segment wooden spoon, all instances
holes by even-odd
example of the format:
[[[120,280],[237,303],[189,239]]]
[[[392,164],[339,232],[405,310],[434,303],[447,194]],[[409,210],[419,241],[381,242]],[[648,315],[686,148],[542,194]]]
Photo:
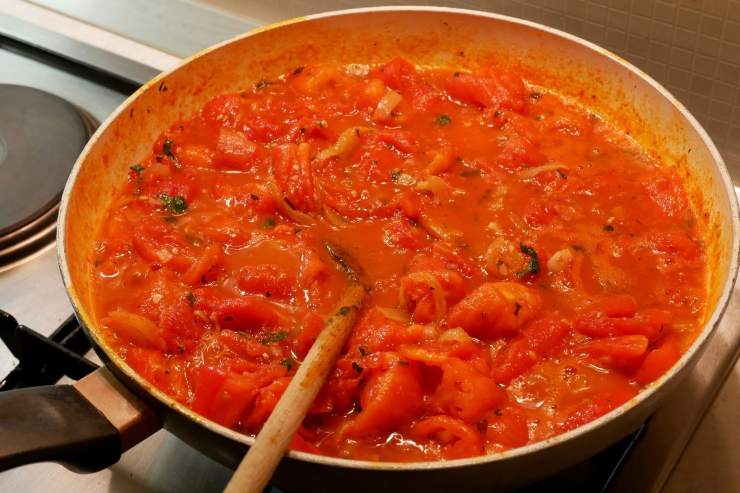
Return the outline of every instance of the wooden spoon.
[[[353,327],[367,291],[360,281],[362,270],[353,264],[348,256],[335,246],[327,243],[325,247],[333,259],[345,272],[349,280],[349,284],[338,303],[333,315],[329,317],[324,328],[319,335],[285,391],[226,487],[224,493],[261,493],[268,483],[315,398],[324,383]]]

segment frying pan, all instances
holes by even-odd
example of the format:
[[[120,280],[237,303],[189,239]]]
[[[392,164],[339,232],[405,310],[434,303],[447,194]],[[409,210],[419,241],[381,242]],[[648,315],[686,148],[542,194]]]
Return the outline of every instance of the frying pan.
[[[505,60],[535,84],[556,88],[567,99],[582,104],[617,125],[670,166],[675,166],[686,182],[691,200],[706,236],[708,297],[700,335],[673,368],[633,399],[591,423],[553,438],[499,454],[443,462],[377,463],[290,452],[275,474],[274,485],[292,491],[399,491],[411,488],[430,492],[458,490],[475,491],[507,490],[528,483],[589,457],[635,430],[692,368],[723,313],[737,273],[738,253],[738,209],[730,178],[719,153],[696,119],[659,84],[620,58],[588,42],[545,26],[499,15],[455,9],[402,7],[348,10],[295,19],[256,30],[199,53],[176,68],[153,79],[134,94],[99,128],[77,161],[64,192],[59,217],[57,248],[61,272],[74,310],[106,367],[70,386],[41,387],[0,394],[0,469],[34,461],[55,460],[86,470],[109,466],[127,449],[163,425],[192,446],[228,466],[235,467],[253,439],[199,416],[149,384],[132,370],[103,339],[93,308],[92,261],[96,235],[115,188],[126,179],[128,167],[149,153],[153,140],[174,121],[193,116],[208,100],[222,93],[245,90],[261,79],[271,78],[308,63],[380,63],[399,55],[421,66],[443,66],[474,69],[493,60]]]

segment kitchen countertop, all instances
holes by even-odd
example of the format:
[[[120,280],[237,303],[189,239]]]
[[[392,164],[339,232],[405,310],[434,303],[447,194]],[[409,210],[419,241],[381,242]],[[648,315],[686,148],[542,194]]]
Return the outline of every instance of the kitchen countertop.
[[[664,493],[681,493],[711,491],[718,492],[740,492],[740,449],[737,445],[737,439],[740,435],[740,365],[736,364],[663,489]],[[260,24],[317,11],[360,6],[369,2],[330,0],[315,3],[303,0],[255,1],[244,3],[234,0],[211,0],[204,3],[221,8],[256,24]],[[174,57],[152,50],[146,46],[71,19],[52,15],[51,19],[57,30],[79,33],[83,29],[86,39],[97,38],[108,50],[140,60],[144,57],[152,65],[163,69],[171,66],[178,60]],[[10,9],[24,16],[29,20],[49,19],[49,13],[25,2],[10,0],[3,0],[0,11]],[[466,2],[465,6],[482,8],[496,2]],[[729,169],[740,168],[740,162],[728,159]],[[740,5],[730,0],[730,4],[740,10]],[[740,173],[733,173],[737,185]],[[738,24],[738,37],[740,40],[740,24]],[[454,2],[455,6],[461,6],[459,2]],[[740,89],[737,93],[740,101]]]

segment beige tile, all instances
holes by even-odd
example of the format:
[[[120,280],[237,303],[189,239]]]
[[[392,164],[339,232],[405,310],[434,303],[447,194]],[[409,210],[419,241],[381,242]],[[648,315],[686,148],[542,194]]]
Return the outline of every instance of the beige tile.
[[[726,13],[728,18],[736,21],[740,21],[740,1],[735,0],[731,0],[728,5]]]
[[[677,9],[675,4],[671,2],[663,1],[658,0],[655,4],[653,15],[654,18],[659,19],[666,23],[673,24],[676,14]]]
[[[733,85],[740,85],[740,66],[726,63],[724,62],[718,62],[717,64],[716,73],[717,79],[723,82]]]
[[[722,42],[720,52],[720,59],[731,64],[740,65],[740,48],[737,44],[723,43]]]
[[[723,34],[722,39],[726,41],[732,42],[738,44],[737,49],[740,49],[740,23],[729,21],[725,22]]]
[[[697,10],[682,7],[678,9],[676,24],[681,27],[691,30],[697,30],[701,19],[701,13]]]
[[[735,103],[738,90],[738,86],[730,84],[728,84],[715,80],[713,84],[711,95],[712,99],[717,99],[725,102],[726,103]]]
[[[674,32],[673,44],[680,48],[694,51],[697,35],[694,31],[692,31],[680,28],[676,28]]]
[[[694,75],[691,80],[690,90],[694,92],[701,94],[710,94],[712,89],[713,81],[710,79],[702,76]]]
[[[695,54],[694,57],[693,71],[698,74],[702,76],[711,78],[715,73],[717,65],[717,60],[714,58],[704,56],[699,54]]]
[[[673,47],[671,51],[671,58],[670,60],[672,65],[679,68],[685,69],[688,71],[692,70],[693,66],[693,59],[694,53],[691,51],[683,49],[677,47]]]
[[[608,14],[608,22],[609,26],[618,29],[622,31],[627,31],[629,26],[629,16],[627,12],[622,11],[611,8]]]
[[[708,35],[712,37],[718,37],[722,36],[723,20],[720,18],[708,15],[703,15],[701,19],[700,28],[700,32]]]
[[[658,41],[665,43],[671,43],[673,40],[674,29],[673,25],[658,20],[654,20],[651,25],[651,38]]]
[[[716,38],[700,35],[697,39],[696,49],[698,53],[708,56],[716,57],[720,50],[720,41]]]
[[[728,9],[728,0],[704,0],[702,6],[702,10],[706,12],[720,17],[724,16]]]

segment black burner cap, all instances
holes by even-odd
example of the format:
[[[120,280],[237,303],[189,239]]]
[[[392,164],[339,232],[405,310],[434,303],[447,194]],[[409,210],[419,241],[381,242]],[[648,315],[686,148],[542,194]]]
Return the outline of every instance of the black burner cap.
[[[88,129],[79,111],[70,103],[54,95],[28,87],[0,84],[0,182],[2,189],[0,196],[0,237],[29,223],[47,211],[58,202],[67,179],[76,160],[89,137]]]

